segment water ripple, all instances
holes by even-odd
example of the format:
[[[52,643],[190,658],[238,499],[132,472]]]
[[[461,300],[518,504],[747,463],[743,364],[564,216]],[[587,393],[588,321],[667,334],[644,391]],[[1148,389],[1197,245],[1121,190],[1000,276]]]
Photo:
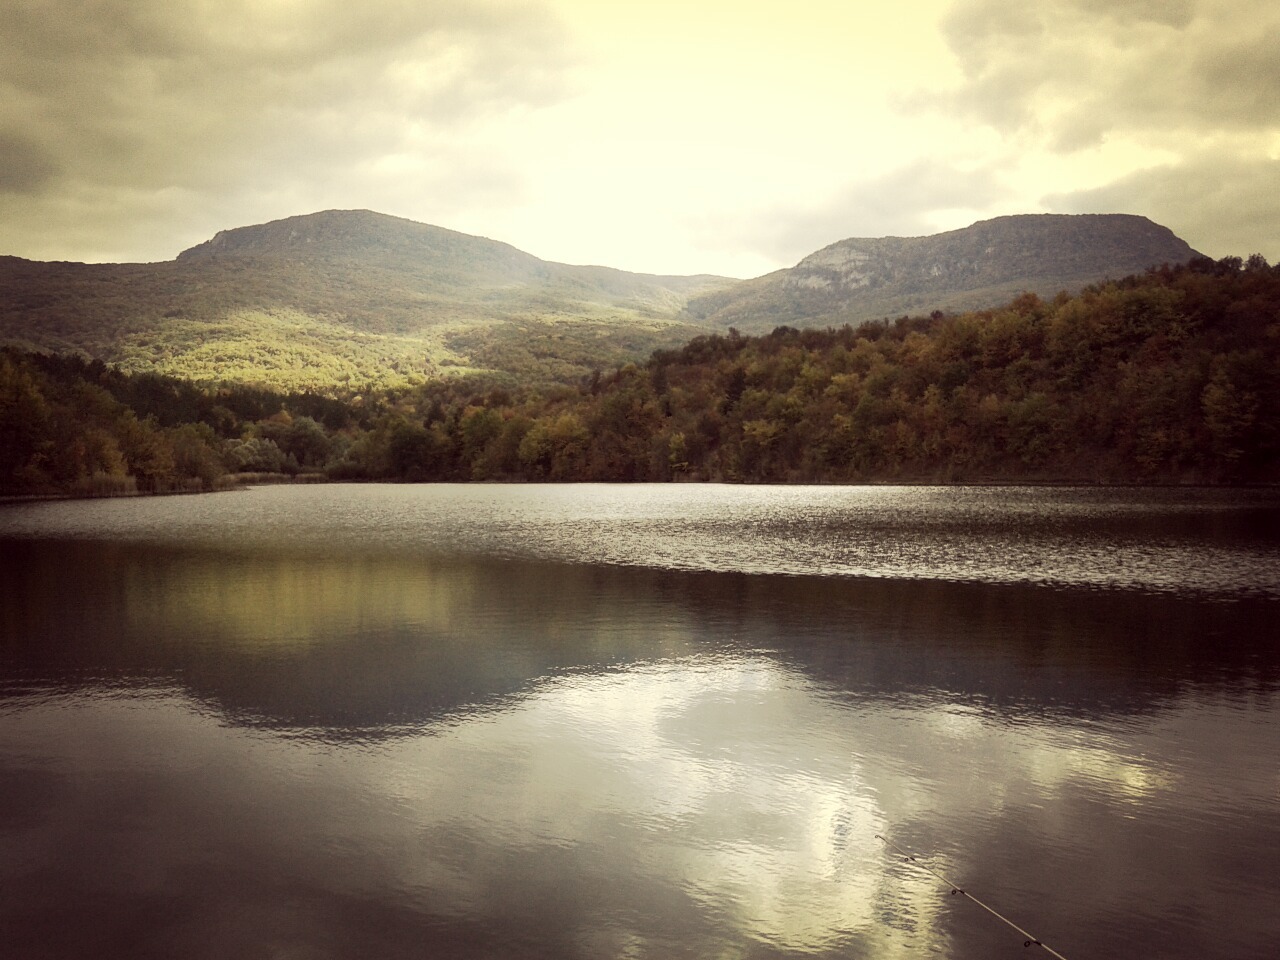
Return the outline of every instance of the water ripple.
[[[675,570],[1044,584],[1206,595],[1280,598],[1280,494],[1271,491],[1014,487],[859,487],[587,484],[581,485],[345,485],[263,488],[241,493],[179,498],[19,505],[0,510],[0,536],[133,540],[227,545],[364,546],[376,549],[644,567]]]

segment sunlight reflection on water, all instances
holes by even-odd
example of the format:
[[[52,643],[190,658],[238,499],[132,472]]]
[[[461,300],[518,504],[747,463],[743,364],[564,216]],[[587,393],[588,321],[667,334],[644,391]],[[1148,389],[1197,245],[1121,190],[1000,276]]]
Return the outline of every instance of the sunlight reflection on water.
[[[185,498],[180,512],[167,500],[28,505],[0,511],[0,534],[242,544],[374,545],[383,549],[708,571],[1031,583],[1280,597],[1280,531],[1277,527],[1277,495],[1269,491],[990,487],[852,487],[585,485],[381,485],[260,488],[245,492]]]

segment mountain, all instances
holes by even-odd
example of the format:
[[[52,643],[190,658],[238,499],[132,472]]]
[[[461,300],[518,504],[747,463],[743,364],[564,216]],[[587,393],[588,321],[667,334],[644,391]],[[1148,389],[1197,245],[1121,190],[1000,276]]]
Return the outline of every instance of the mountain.
[[[1118,278],[1166,263],[1176,266],[1199,255],[1169,230],[1143,217],[1128,215],[1043,215],[1003,216],[933,236],[910,238],[845,239],[811,254],[794,267],[691,298],[685,311],[690,319],[721,328],[733,326],[745,331],[765,331],[779,325],[806,327],[836,325],[943,310],[952,312],[996,306],[1025,291],[1049,297],[1063,290],[1073,292],[1106,278]]]
[[[818,251],[791,268],[745,282],[710,276],[656,276],[545,261],[505,243],[364,210],[332,210],[223,231],[167,262],[147,264],[44,263],[0,256],[0,341],[29,349],[87,354],[133,371],[153,371],[199,381],[237,381],[287,389],[361,389],[402,386],[446,374],[486,371],[519,383],[568,382],[681,343],[711,328],[767,331],[776,326],[827,326],[898,315],[992,307],[1026,290],[1048,295],[1196,256],[1194,251],[1165,228],[1137,216],[1012,216],[925,238],[846,239]]]
[[[562,298],[566,309],[574,303],[614,306],[663,314],[680,309],[689,293],[732,282],[724,278],[643,275],[600,266],[576,266],[545,261],[505,243],[369,211],[327,211],[217,233],[212,239],[177,255],[182,264],[212,263],[230,259],[251,260],[283,266],[359,264],[366,269],[411,280],[420,292],[451,292],[462,305],[477,299],[498,303],[509,297],[508,307],[518,309],[524,297]],[[344,297],[347,306],[359,312],[360,303]]]
[[[563,380],[685,340],[695,332],[676,318],[689,296],[734,282],[719,277],[666,277],[544,261],[507,244],[364,210],[328,211],[225,231],[165,262],[150,264],[42,263],[0,256],[0,340],[29,348],[85,353],[134,370],[149,369],[194,379],[233,379],[289,388],[395,386],[446,372],[489,369],[532,380]]]

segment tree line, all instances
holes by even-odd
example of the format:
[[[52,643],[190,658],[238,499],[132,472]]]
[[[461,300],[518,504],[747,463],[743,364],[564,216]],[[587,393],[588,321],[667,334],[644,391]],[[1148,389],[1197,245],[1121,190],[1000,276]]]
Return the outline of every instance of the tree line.
[[[281,394],[235,386],[206,387],[149,375],[129,377],[99,363],[7,351],[0,358],[0,486],[16,492],[114,492],[213,488],[235,473],[317,474],[334,480],[862,482],[896,481],[1273,482],[1280,480],[1280,270],[1258,255],[1166,267],[1047,300],[1026,293],[998,309],[811,330],[780,327],[768,335],[710,334],[570,384],[529,389],[502,377],[457,377],[364,397]]]

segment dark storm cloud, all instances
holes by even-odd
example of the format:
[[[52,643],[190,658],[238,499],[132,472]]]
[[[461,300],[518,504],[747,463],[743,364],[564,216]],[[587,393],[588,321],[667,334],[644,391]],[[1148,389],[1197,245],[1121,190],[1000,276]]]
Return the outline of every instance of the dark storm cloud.
[[[803,209],[781,207],[753,218],[736,233],[766,257],[792,263],[831,243],[851,237],[916,236],[937,232],[929,214],[951,209],[981,209],[999,200],[1006,192],[998,169],[959,170],[944,159],[926,158],[880,176],[848,186],[820,206]]]
[[[1208,154],[1185,163],[1136,172],[1098,189],[1047,197],[1044,202],[1051,211],[1066,213],[1138,211],[1172,229],[1199,250],[1212,257],[1245,256],[1258,251],[1272,259],[1280,259],[1280,159],[1226,159]]]
[[[1041,137],[1055,149],[1070,150],[1095,145],[1114,132],[1173,138],[1182,133],[1235,133],[1274,128],[1280,120],[1280,5],[1252,0],[1052,0],[1031,4],[1011,4],[1003,0],[958,0],[944,21],[943,32],[966,77],[960,92],[941,103],[1005,131],[1020,131]]]
[[[191,206],[240,191],[287,192],[301,182],[331,183],[405,149],[446,165],[456,158],[441,140],[477,119],[509,108],[552,103],[566,95],[566,73],[572,65],[561,26],[549,13],[531,3],[394,0],[264,0],[215,4],[188,0],[0,0],[0,199],[4,246],[60,216],[81,231],[121,229],[176,204]]]

